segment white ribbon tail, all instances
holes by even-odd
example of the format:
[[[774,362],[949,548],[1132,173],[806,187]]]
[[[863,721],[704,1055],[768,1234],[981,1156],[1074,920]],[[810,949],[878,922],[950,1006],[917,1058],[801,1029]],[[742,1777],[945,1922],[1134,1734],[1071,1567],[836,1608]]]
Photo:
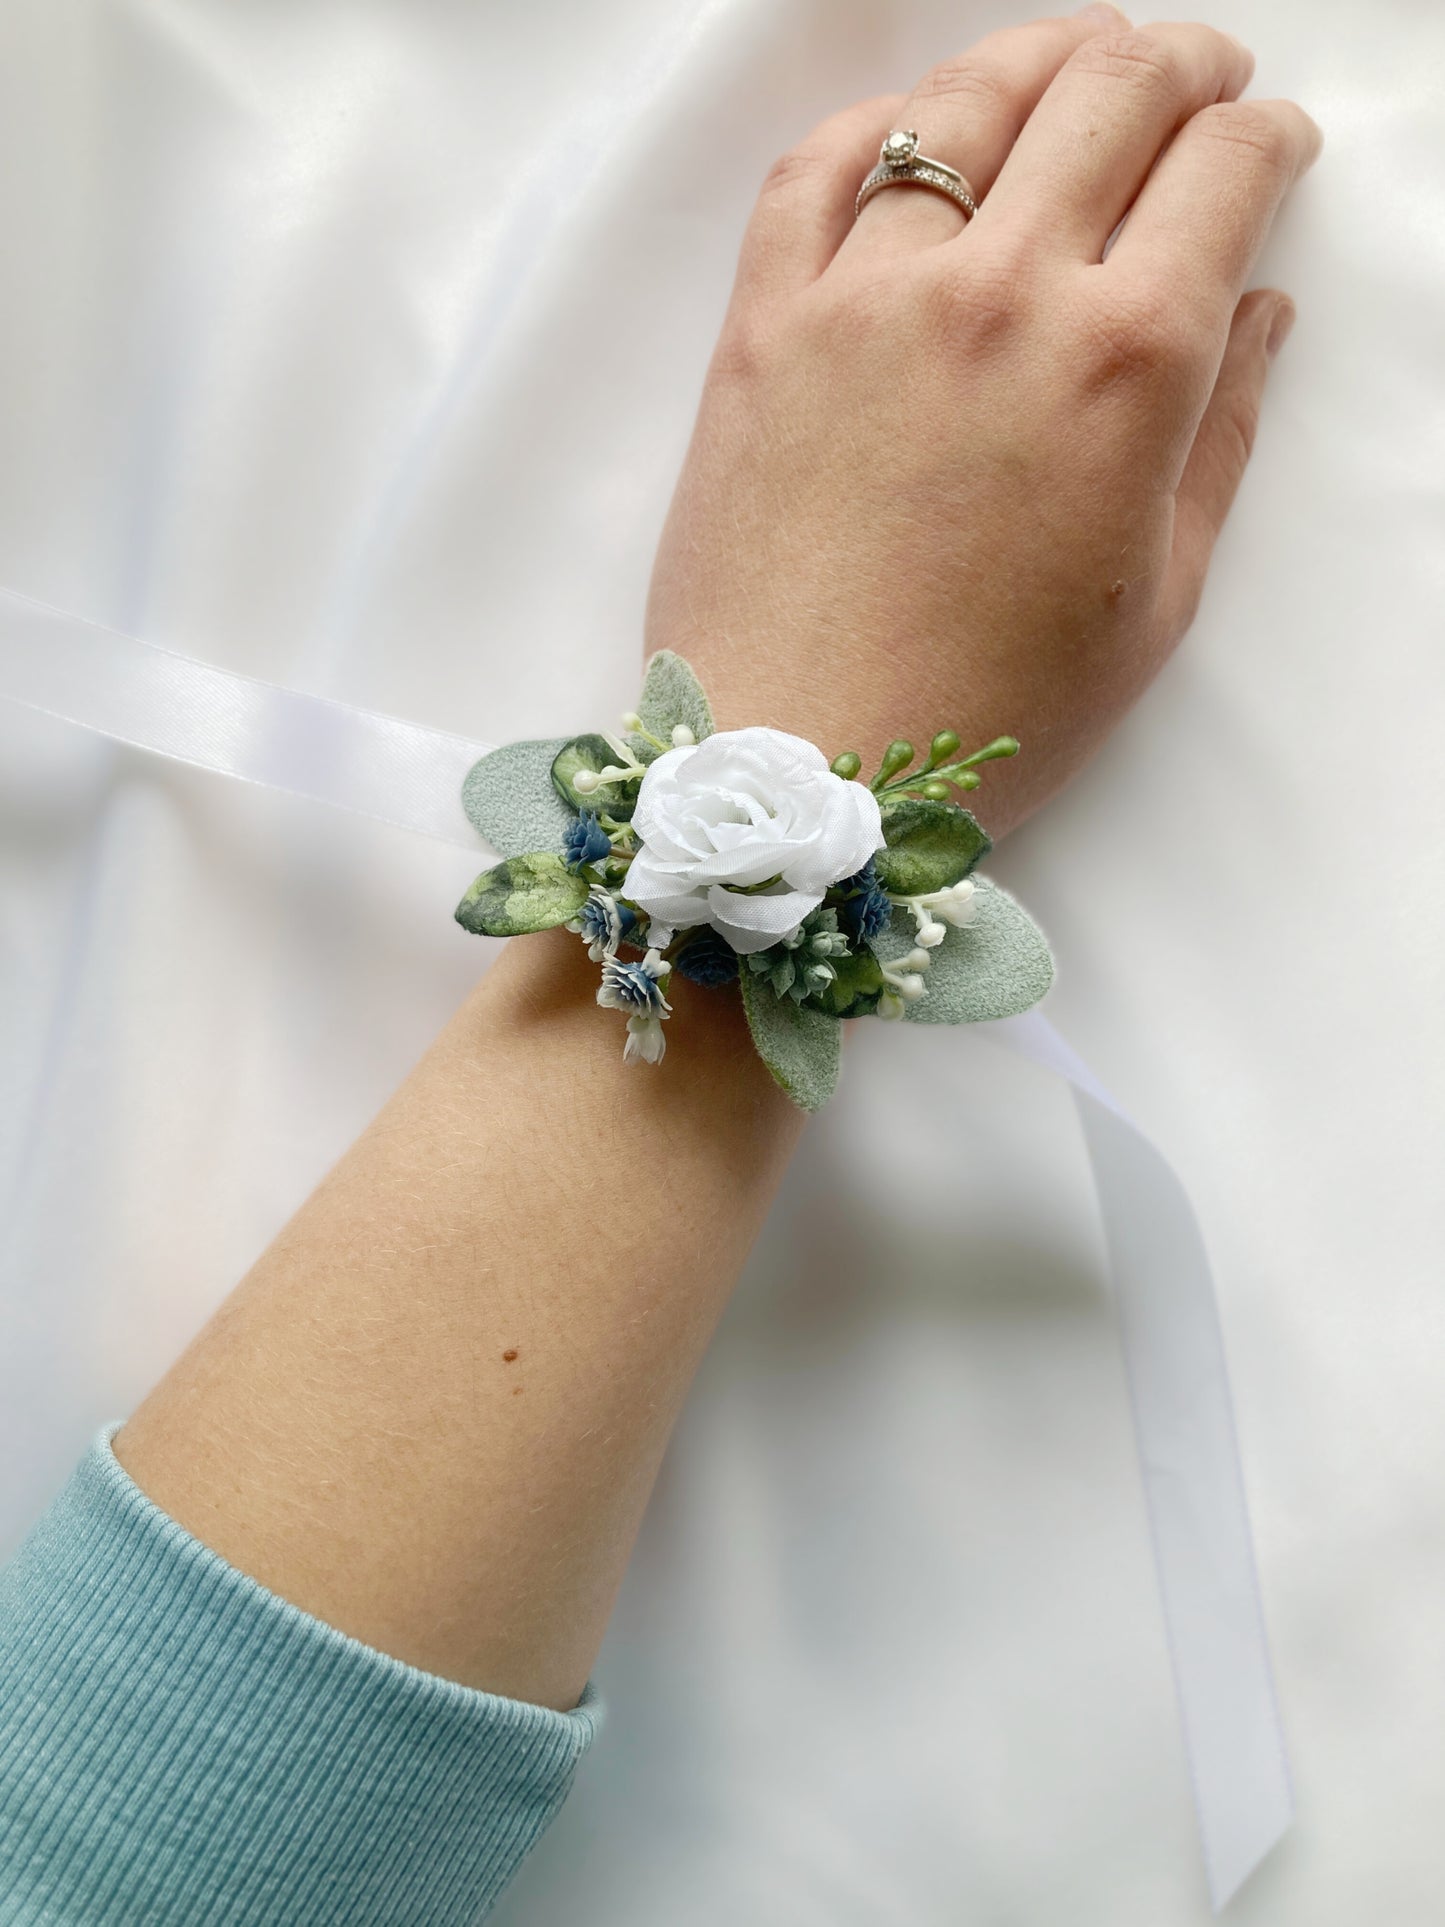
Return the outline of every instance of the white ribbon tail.
[[[0,695],[144,750],[259,785],[277,788],[476,850],[479,842],[460,805],[461,784],[472,762],[490,747],[440,730],[280,686],[181,655],[6,589],[0,589]]]
[[[1108,1246],[1145,1497],[1211,1899],[1220,1910],[1290,1824],[1293,1809],[1287,1758],[1275,1696],[1219,1322],[1208,1257],[1186,1192],[1166,1159],[1038,1011],[982,1029],[1071,1084],[1090,1157]],[[458,801],[465,770],[492,745],[289,689],[199,662],[11,592],[0,589],[0,695],[153,753],[308,797],[470,848],[479,846]]]
[[[1165,1157],[1038,1009],[985,1029],[1030,1060],[1070,1083],[1092,1167],[1107,1247],[1158,1580],[1211,1898],[1218,1912],[1292,1822],[1294,1802],[1264,1623],[1222,1335],[1208,1257],[1188,1194]]]

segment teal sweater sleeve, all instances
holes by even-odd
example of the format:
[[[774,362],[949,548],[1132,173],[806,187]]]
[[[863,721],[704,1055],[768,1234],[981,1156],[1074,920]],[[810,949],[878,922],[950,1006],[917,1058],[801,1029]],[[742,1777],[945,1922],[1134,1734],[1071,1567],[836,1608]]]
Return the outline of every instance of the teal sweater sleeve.
[[[480,1920],[560,1807],[602,1713],[593,1687],[568,1714],[469,1689],[376,1652],[293,1607],[229,1565],[156,1507],[125,1474],[109,1447],[118,1424],[103,1428],[65,1489],[0,1576],[0,1923],[64,1923],[66,1927],[217,1927],[221,1924],[440,1927]]]

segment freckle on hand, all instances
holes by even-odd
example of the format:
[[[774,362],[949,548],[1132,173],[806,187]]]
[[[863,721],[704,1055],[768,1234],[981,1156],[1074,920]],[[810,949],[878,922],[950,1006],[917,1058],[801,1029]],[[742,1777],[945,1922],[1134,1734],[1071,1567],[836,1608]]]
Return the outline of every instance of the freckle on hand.
[[[513,1348],[504,1351],[502,1355],[504,1362],[513,1362],[519,1355],[517,1350]]]
[[[522,1395],[523,1387],[518,1385],[513,1388],[512,1396]]]

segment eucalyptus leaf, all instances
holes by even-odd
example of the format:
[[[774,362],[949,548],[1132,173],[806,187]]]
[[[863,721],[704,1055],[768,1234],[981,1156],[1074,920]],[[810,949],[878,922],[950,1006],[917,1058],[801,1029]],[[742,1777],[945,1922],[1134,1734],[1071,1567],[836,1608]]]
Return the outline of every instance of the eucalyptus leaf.
[[[962,928],[949,927],[944,941],[930,952],[930,965],[923,975],[926,995],[904,1007],[907,1021],[949,1024],[992,1020],[1015,1015],[1034,1006],[1050,988],[1054,964],[1043,933],[1016,901],[998,886],[982,878],[975,879],[976,921]],[[885,963],[896,963],[916,946],[915,924],[908,912],[897,909],[888,928],[874,940],[873,948]]]
[[[505,858],[541,850],[562,851],[564,834],[574,814],[555,792],[551,780],[552,763],[567,739],[517,741],[486,754],[473,765],[464,782],[461,799],[468,818],[488,844]]]
[[[874,866],[880,887],[895,896],[917,896],[943,890],[964,878],[991,847],[991,841],[970,812],[954,804],[909,797],[886,798],[882,805],[882,821],[887,847],[874,855]]]
[[[455,918],[466,930],[499,938],[528,934],[567,922],[578,913],[590,894],[586,880],[570,872],[559,855],[545,851],[513,857],[476,878],[457,909]]]
[[[785,997],[779,999],[764,978],[744,968],[740,977],[741,993],[754,1044],[777,1083],[796,1104],[808,1111],[817,1110],[831,1095],[837,1084],[841,1052],[841,1024],[838,1018]]]
[[[589,810],[621,822],[629,821],[635,808],[638,783],[608,783],[588,792],[579,792],[573,785],[578,770],[586,768],[596,771],[618,762],[617,754],[601,735],[586,734],[568,740],[562,744],[551,765],[550,778],[556,794],[574,813]]]
[[[668,650],[655,652],[648,662],[637,711],[645,728],[666,745],[670,745],[673,728],[680,724],[690,729],[697,743],[713,734],[715,728],[707,698],[693,670],[683,658]],[[644,745],[644,738],[630,739],[640,747]],[[658,753],[647,744],[651,757]]]

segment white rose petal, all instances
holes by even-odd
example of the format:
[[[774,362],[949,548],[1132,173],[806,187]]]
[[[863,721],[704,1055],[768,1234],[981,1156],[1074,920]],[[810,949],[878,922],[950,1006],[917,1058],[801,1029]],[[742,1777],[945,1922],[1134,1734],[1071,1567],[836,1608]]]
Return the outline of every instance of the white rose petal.
[[[707,919],[739,953],[746,954],[764,949],[794,933],[803,920],[821,902],[821,895],[783,889],[776,893],[743,894],[714,885],[706,894]]]
[[[884,843],[879,805],[865,785],[835,776],[818,747],[780,731],[758,727],[715,734],[700,745],[682,745],[657,756],[642,780],[631,827],[642,845],[630,866],[623,893],[657,924],[679,928],[710,924],[740,953],[759,951],[792,934],[821,903],[829,885],[856,873]]]

